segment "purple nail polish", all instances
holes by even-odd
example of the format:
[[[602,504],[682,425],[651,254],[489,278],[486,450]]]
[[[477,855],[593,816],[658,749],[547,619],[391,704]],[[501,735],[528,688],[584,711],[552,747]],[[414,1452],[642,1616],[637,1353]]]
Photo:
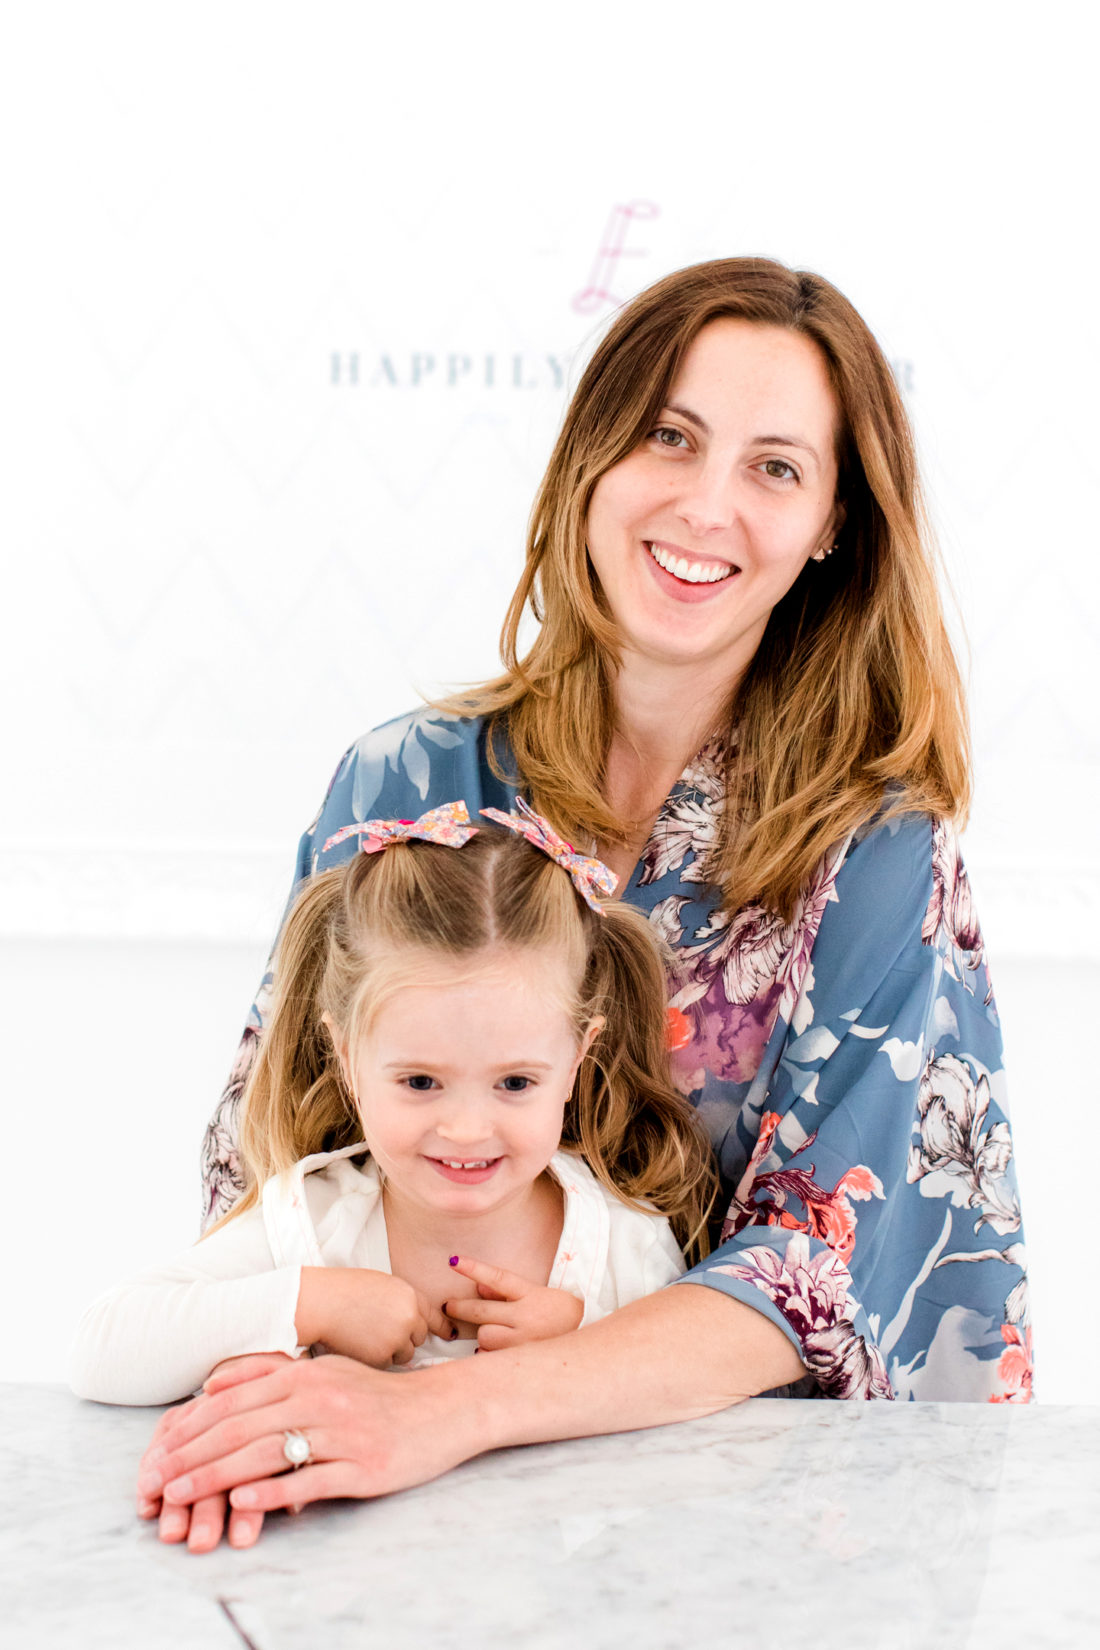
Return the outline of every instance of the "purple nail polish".
[[[453,1327],[451,1333],[450,1338],[452,1341],[458,1337],[459,1331],[457,1327]]]
[[[449,1265],[453,1267],[457,1266],[460,1257],[458,1255],[449,1256]]]

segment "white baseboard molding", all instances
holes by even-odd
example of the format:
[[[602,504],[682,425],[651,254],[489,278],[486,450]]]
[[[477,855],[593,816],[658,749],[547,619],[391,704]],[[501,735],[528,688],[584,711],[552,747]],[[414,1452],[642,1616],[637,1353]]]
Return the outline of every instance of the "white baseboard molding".
[[[52,849],[0,846],[0,937],[36,939],[99,938],[264,946],[274,937],[289,890],[292,861],[285,848],[264,845],[238,848],[188,844],[119,850],[74,844]],[[972,856],[968,865],[991,959],[1044,957],[1062,961],[1084,958],[1100,960],[1100,867],[977,863]]]

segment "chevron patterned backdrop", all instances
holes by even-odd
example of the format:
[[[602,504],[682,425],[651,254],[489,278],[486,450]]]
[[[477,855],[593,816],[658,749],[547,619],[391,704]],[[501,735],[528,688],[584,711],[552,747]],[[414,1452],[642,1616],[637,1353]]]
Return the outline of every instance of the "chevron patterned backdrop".
[[[1100,755],[1096,723],[1100,604],[1094,525],[1097,489],[1096,324],[1085,255],[1084,72],[1053,7],[1013,24],[1002,7],[926,5],[905,21],[881,6],[698,4],[687,13],[640,0],[584,8],[422,6],[395,19],[367,6],[39,6],[9,32],[3,103],[16,170],[7,217],[5,482],[0,505],[6,576],[0,663],[11,720],[0,876],[5,934],[253,940],[275,929],[297,841],[345,744],[427,692],[493,672],[499,620],[520,564],[525,516],[577,368],[616,302],[687,261],[759,251],[825,272],[851,295],[884,342],[917,424],[933,512],[971,646],[979,798],[968,855],[995,954],[1099,955],[1100,888],[1093,849]]]

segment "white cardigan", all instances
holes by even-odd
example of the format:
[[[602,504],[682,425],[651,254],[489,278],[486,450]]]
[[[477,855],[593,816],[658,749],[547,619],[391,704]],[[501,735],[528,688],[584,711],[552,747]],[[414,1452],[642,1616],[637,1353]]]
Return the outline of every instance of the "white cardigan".
[[[217,1363],[232,1356],[265,1351],[300,1356],[307,1350],[297,1343],[295,1318],[302,1266],[362,1267],[391,1273],[379,1173],[362,1145],[310,1156],[265,1184],[260,1202],[169,1264],[147,1269],[93,1301],[79,1322],[69,1376],[76,1395],[106,1403],[148,1405],[169,1403],[196,1390]],[[586,1325],[676,1279],[686,1267],[665,1216],[628,1206],[602,1186],[579,1156],[559,1151],[548,1165],[565,1193],[563,1228],[548,1283],[582,1298]],[[430,1335],[407,1369],[473,1354],[476,1340],[445,1341]]]

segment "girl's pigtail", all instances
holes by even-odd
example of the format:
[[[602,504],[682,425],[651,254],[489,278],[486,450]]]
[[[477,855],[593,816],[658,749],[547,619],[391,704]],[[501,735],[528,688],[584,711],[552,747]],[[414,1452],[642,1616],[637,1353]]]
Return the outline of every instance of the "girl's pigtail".
[[[691,1259],[706,1254],[706,1222],[719,1189],[711,1148],[695,1109],[674,1085],[670,1073],[667,1040],[667,989],[651,926],[639,912],[622,904],[604,905],[581,994],[585,1016],[603,1015],[605,1022],[580,1066],[562,1141],[579,1149],[599,1179],[612,1191],[631,1202],[646,1202],[668,1217],[680,1245]]]
[[[299,893],[281,933],[275,959],[276,996],[242,1100],[240,1149],[247,1191],[224,1219],[228,1220],[255,1204],[266,1179],[314,1152],[337,1149],[362,1137],[361,1125],[347,1091],[335,1047],[322,1018],[322,988],[333,948],[333,930],[342,925],[348,886],[345,866],[312,877]]]

